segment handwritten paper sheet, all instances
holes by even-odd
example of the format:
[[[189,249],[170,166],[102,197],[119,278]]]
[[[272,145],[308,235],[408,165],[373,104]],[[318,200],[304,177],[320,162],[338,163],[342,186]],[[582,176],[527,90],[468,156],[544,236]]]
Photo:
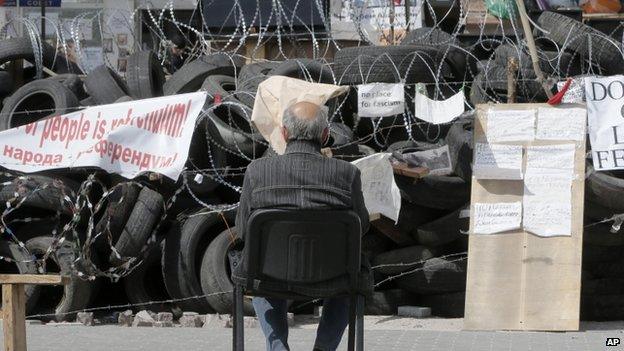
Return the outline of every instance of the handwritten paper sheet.
[[[523,228],[527,231],[537,235],[546,237],[553,236],[571,235],[572,190],[573,173],[567,170],[539,169],[528,169],[525,174],[523,202],[524,211],[523,220]]]
[[[536,110],[500,110],[490,109],[487,114],[487,128],[486,137],[489,142],[522,141],[530,141],[534,139],[535,131],[535,118]]]
[[[558,145],[536,146],[531,146],[527,147],[527,170],[532,169],[551,169],[568,170],[571,174],[574,166],[575,144],[560,144]]]
[[[586,123],[586,110],[581,108],[538,108],[537,121],[536,139],[543,140],[571,140],[580,141],[584,140],[586,131],[585,129]]]
[[[522,202],[514,202],[510,203],[474,203],[474,226],[473,230],[474,234],[491,234],[503,232],[520,228],[522,219]]]
[[[433,100],[422,94],[417,91],[414,98],[415,104],[415,117],[433,124],[439,124],[451,122],[453,120],[464,112],[465,98],[463,91],[459,92],[446,100]]]
[[[475,148],[475,158],[473,168],[473,175],[478,179],[510,179],[515,180],[522,179],[522,163],[523,149],[522,145],[486,144],[488,143],[476,143]]]
[[[399,189],[395,182],[392,166],[389,161],[391,153],[378,153],[357,160],[352,162],[361,172],[362,189],[366,206],[370,214],[381,214],[397,222],[401,204],[401,198]]]
[[[524,197],[530,196],[534,197],[538,196],[543,197],[556,197],[560,199],[569,201],[571,197],[571,189],[574,176],[566,170],[562,171],[558,170],[532,169],[527,169],[524,181]]]
[[[549,199],[541,197],[528,197],[523,200],[524,208],[524,220],[523,225],[525,230],[534,234],[545,237],[556,236],[571,236],[571,201],[555,201],[555,199]]]

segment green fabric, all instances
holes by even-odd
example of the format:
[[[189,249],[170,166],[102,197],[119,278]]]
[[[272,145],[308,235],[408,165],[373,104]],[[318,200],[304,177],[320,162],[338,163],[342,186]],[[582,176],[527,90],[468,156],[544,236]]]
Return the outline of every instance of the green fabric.
[[[486,7],[489,13],[499,18],[504,19],[509,19],[516,16],[518,12],[515,0],[485,0]]]

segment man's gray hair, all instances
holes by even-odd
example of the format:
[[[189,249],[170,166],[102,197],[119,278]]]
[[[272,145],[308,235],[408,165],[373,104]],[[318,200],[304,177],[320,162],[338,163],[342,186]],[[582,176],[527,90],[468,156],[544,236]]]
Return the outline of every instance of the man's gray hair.
[[[303,140],[314,141],[323,144],[323,132],[328,126],[328,118],[324,108],[320,107],[313,118],[302,118],[294,112],[292,106],[290,106],[284,111],[283,120],[283,125],[288,132],[288,141],[295,140]]]

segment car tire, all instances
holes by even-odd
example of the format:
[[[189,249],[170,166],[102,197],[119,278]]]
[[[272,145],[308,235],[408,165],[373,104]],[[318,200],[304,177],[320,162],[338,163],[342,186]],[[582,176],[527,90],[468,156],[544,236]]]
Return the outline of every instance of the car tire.
[[[126,72],[126,78],[129,94],[134,98],[139,99],[143,99],[161,96],[163,95],[163,85],[165,81],[165,74],[163,68],[155,54],[151,51],[140,51],[132,54],[128,58],[128,68]]]
[[[59,115],[71,112],[79,105],[79,101],[75,95],[71,90],[61,83],[53,80],[43,79],[28,83],[20,88],[5,100],[1,113],[0,124],[0,130],[5,130],[17,127],[43,119],[50,116]]]
[[[126,84],[120,76],[110,68],[105,65],[101,65],[90,72],[85,79],[85,84],[87,91],[92,99],[98,104],[109,104],[113,103],[122,97],[128,95],[128,88]]]
[[[207,248],[204,254],[201,266],[201,283],[202,291],[207,295],[206,299],[215,312],[223,314],[231,313],[233,306],[233,284],[231,280],[230,266],[228,254],[232,247],[232,235],[235,231],[235,228],[228,228],[215,237]],[[243,310],[246,315],[255,315],[254,310],[250,299],[246,299],[244,302]]]

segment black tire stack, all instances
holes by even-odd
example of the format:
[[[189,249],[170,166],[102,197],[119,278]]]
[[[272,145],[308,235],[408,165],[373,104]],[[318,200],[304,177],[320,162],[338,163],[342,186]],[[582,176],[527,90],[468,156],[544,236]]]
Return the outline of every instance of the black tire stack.
[[[583,235],[583,265],[581,307],[581,317],[585,320],[620,320],[624,314],[624,247],[624,235],[619,227],[618,220],[601,223],[605,220],[621,213],[624,208],[624,204],[620,195],[624,186],[621,171],[608,171],[596,172],[588,159],[585,189],[585,229]]]

